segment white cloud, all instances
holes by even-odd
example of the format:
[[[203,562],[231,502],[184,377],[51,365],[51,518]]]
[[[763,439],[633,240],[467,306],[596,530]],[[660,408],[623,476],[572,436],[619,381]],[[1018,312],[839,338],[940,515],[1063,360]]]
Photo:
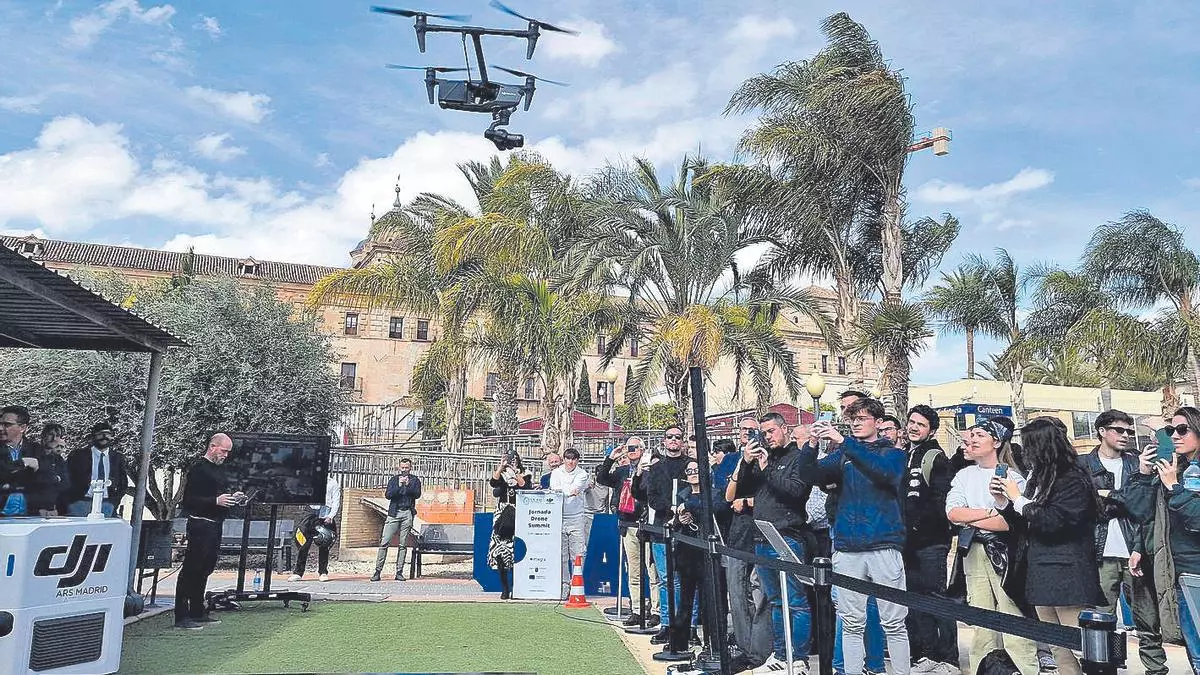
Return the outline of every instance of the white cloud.
[[[223,32],[219,22],[215,17],[201,15],[199,22],[194,27],[207,33],[213,40],[220,38]]]
[[[560,23],[562,27],[577,31],[580,34],[573,36],[550,32],[543,32],[538,44],[538,53],[554,60],[573,61],[589,67],[594,67],[604,58],[620,50],[619,46],[611,39],[605,26],[594,21],[583,19],[576,19]]]
[[[747,15],[740,18],[723,37],[725,55],[719,65],[709,73],[709,84],[715,88],[724,89],[732,87],[760,70],[760,60],[771,50],[773,41],[795,37],[798,31],[794,23],[783,17],[766,18],[756,15]],[[790,46],[786,51],[789,55],[804,54]]]
[[[230,133],[214,134],[204,135],[193,144],[193,149],[196,154],[215,161],[224,162],[246,154],[246,148],[228,144],[231,138]]]
[[[977,188],[973,188],[957,183],[949,183],[939,180],[932,180],[918,187],[915,192],[915,199],[925,202],[939,204],[974,203],[993,203],[1003,201],[1015,195],[1036,190],[1051,184],[1055,178],[1053,172],[1044,169],[1024,168],[1011,178],[1003,182],[990,184]]]
[[[208,105],[230,117],[251,123],[260,123],[269,113],[270,96],[263,94],[253,94],[247,91],[235,92],[225,92],[197,86],[191,86],[186,89],[187,95],[192,99]]]
[[[690,107],[700,92],[691,65],[686,63],[678,63],[651,74],[641,81],[627,85],[620,80],[610,79],[589,88],[573,98],[556,100],[545,109],[544,116],[550,119],[570,119],[591,127],[602,126],[617,122],[631,122],[652,120],[671,110]]]
[[[1184,186],[1193,189],[1200,190],[1200,177],[1195,177],[1193,178],[1184,179],[1183,182]]]
[[[45,96],[41,94],[26,96],[10,96],[0,97],[0,109],[17,113],[34,114],[39,112],[38,106],[45,100]]]
[[[131,20],[147,25],[163,25],[168,23],[176,11],[172,5],[166,4],[143,8],[137,0],[111,0],[98,7],[90,13],[77,17],[70,22],[71,34],[66,41],[70,47],[85,48],[94,44],[101,34],[107,30],[125,14]]]
[[[325,168],[333,165],[329,153],[323,153],[318,154],[314,162],[314,167],[319,168]]]

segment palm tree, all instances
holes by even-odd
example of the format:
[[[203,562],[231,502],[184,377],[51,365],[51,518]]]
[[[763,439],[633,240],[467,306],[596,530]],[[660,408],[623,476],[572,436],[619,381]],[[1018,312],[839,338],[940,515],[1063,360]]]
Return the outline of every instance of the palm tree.
[[[741,138],[741,148],[794,177],[814,170],[836,178],[856,200],[856,210],[869,214],[882,244],[882,284],[884,301],[899,302],[904,285],[903,256],[903,176],[913,132],[912,102],[904,90],[904,81],[899,71],[891,68],[867,30],[843,12],[827,17],[821,26],[828,43],[810,60],[785,63],[770,73],[748,79],[731,98],[726,113],[763,112],[757,123]]]
[[[1197,360],[1197,345],[1200,341],[1200,308],[1197,304],[1200,287],[1200,258],[1186,246],[1181,231],[1173,225],[1163,222],[1146,211],[1133,211],[1114,222],[1109,222],[1097,228],[1084,253],[1083,272],[1098,281],[1117,303],[1129,309],[1145,309],[1161,302],[1169,303],[1172,309],[1170,318],[1178,322],[1180,335],[1184,336],[1181,352],[1171,356],[1188,365],[1193,393],[1200,396],[1200,364]]]
[[[968,256],[966,268],[971,274],[979,274],[986,280],[988,288],[986,299],[993,304],[994,316],[982,325],[997,330],[1000,338],[1006,340],[1007,346],[1003,353],[993,359],[996,366],[1003,370],[1012,388],[1013,421],[1020,427],[1025,422],[1024,389],[1024,372],[1033,355],[1033,344],[1021,327],[1020,314],[1027,277],[1021,274],[1016,263],[1006,249],[996,248],[996,261],[990,261],[976,254]]]
[[[887,364],[881,378],[881,390],[890,393],[892,410],[903,412],[908,410],[908,394],[912,359],[919,355],[927,346],[927,340],[934,335],[928,328],[923,306],[916,303],[886,301],[870,307],[863,312],[854,341],[850,344],[850,352],[857,355],[870,354],[877,358],[884,358]]]
[[[747,208],[723,181],[700,180],[710,172],[705,160],[685,157],[672,183],[663,185],[649,160],[637,159],[631,167],[610,167],[596,179],[594,189],[598,204],[594,226],[571,252],[575,283],[605,287],[629,298],[623,303],[620,327],[609,341],[604,361],[606,365],[633,339],[644,347],[632,381],[627,384],[627,398],[637,404],[644,403],[654,385],[662,379],[681,415],[689,411],[688,367],[713,368],[722,357],[730,358],[735,370],[735,395],[740,393],[742,376],[747,372],[759,398],[771,397],[773,373],[779,373],[792,397],[798,394],[800,379],[792,355],[774,323],[785,308],[812,318],[828,336],[828,320],[808,294],[781,282],[759,263],[746,272],[737,259],[752,247],[777,248],[784,236],[776,223],[750,219]]]
[[[370,236],[388,243],[395,255],[371,265],[338,271],[320,280],[309,293],[307,305],[310,310],[331,304],[355,307],[397,307],[417,314],[440,318],[440,336],[414,368],[410,391],[426,403],[445,395],[447,409],[446,450],[456,452],[462,448],[461,420],[466,398],[466,378],[471,349],[468,321],[482,302],[483,291],[469,279],[443,273],[434,262],[434,244],[438,230],[449,217],[467,212],[464,208],[444,198],[425,194],[407,209],[397,201],[394,208],[374,223]]]
[[[975,339],[977,332],[989,335],[1001,334],[1003,330],[996,308],[997,304],[991,296],[994,290],[983,270],[963,264],[951,273],[942,273],[942,281],[926,294],[924,301],[930,313],[939,320],[941,331],[948,334],[964,333],[966,337],[967,379],[975,379]]]

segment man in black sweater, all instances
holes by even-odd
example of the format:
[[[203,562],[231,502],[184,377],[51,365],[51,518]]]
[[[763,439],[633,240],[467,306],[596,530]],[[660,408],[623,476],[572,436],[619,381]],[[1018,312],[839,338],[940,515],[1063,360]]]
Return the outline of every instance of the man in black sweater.
[[[637,607],[642,592],[641,581],[643,570],[641,546],[636,527],[637,523],[645,515],[645,504],[634,496],[632,486],[634,476],[639,467],[645,467],[641,462],[645,446],[639,437],[630,437],[623,446],[613,449],[595,471],[596,483],[611,488],[613,497],[612,502],[613,511],[617,514],[621,543],[627,563],[627,578],[633,607]],[[626,626],[640,625],[642,617],[634,611],[625,622]]]
[[[743,449],[742,462],[731,480],[738,483],[737,492],[753,493],[754,518],[770,522],[775,526],[795,555],[802,560],[808,559],[803,545],[807,524],[806,506],[812,487],[816,465],[816,452],[809,444],[800,450],[790,438],[787,423],[781,415],[771,412],[761,418],[759,427],[764,445],[752,440]],[[795,675],[807,675],[807,661],[810,649],[811,615],[804,586],[796,580],[788,583],[786,600],[791,614],[792,664]],[[782,611],[784,596],[777,572],[760,566],[757,570],[763,590],[771,607],[774,634],[773,652],[755,672],[773,672],[787,670],[787,649]],[[768,542],[758,542],[755,552],[760,556],[778,559],[779,555]]]
[[[663,453],[658,462],[653,464],[634,483],[635,495],[646,502],[649,514],[648,520],[654,524],[663,525],[671,521],[674,516],[672,509],[675,493],[675,481],[684,482],[688,458],[683,452],[685,445],[683,429],[678,425],[670,425],[664,432],[664,439],[661,447]],[[655,567],[659,571],[661,582],[659,603],[660,631],[650,639],[652,644],[666,644],[670,637],[669,627],[671,619],[669,615],[668,592],[674,593],[673,597],[678,598],[679,584],[676,576],[674,588],[667,588],[666,571],[666,547],[663,538],[651,535],[651,546]]]
[[[946,500],[954,473],[951,462],[935,437],[940,425],[938,413],[927,405],[917,405],[910,410],[905,430],[908,460],[905,481],[905,497],[904,510],[907,535],[903,554],[908,590],[927,595],[943,595],[947,585],[947,563],[952,532],[946,515]],[[911,648],[912,674],[957,675],[959,658],[957,624],[953,619],[911,610],[905,619]]]
[[[189,468],[181,506],[187,517],[187,547],[177,583],[175,602],[175,628],[196,630],[208,623],[219,623],[218,619],[207,616],[204,610],[204,597],[207,580],[215,568],[218,557],[223,520],[227,517],[230,508],[246,499],[243,492],[226,493],[226,472],[222,465],[232,448],[232,441],[226,434],[217,433],[209,440],[206,453]]]

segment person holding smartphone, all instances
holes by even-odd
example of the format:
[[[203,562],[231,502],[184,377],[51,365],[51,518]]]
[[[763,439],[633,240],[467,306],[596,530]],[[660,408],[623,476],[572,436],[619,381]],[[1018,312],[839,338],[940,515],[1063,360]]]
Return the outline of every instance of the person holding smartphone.
[[[1166,607],[1177,603],[1177,616],[1193,671],[1200,674],[1200,634],[1189,610],[1187,598],[1178,585],[1178,575],[1200,573],[1200,493],[1185,488],[1181,481],[1181,476],[1190,463],[1200,457],[1200,409],[1188,406],[1177,409],[1164,430],[1171,437],[1173,457],[1162,458],[1162,446],[1150,446],[1139,456],[1139,471],[1131,480],[1125,491],[1125,505],[1133,516],[1143,524],[1142,530],[1149,535],[1157,531],[1164,531],[1169,544],[1171,560],[1174,564],[1176,592],[1163,595],[1160,601]],[[1135,551],[1130,557],[1130,567],[1134,575],[1154,574],[1154,570],[1147,568],[1140,551]],[[1166,512],[1166,523],[1156,523],[1159,512]],[[1162,547],[1160,541],[1154,548]]]
[[[643,466],[644,444],[639,437],[629,437],[625,443],[611,450],[595,471],[596,483],[611,489],[615,497],[615,511],[618,517],[618,527],[627,567],[627,578],[631,601],[636,608],[641,595],[641,580],[643,572],[642,549],[636,525],[645,514],[645,505],[633,495],[633,477]],[[642,618],[635,610],[623,623],[627,626],[640,625]]]
[[[960,527],[957,554],[955,558],[952,586],[965,586],[967,602],[971,606],[1018,616],[1023,614],[1014,599],[1022,596],[1009,577],[1009,524],[999,512],[991,487],[994,476],[1009,479],[1023,492],[1026,478],[1008,465],[1000,462],[997,455],[1010,439],[1011,433],[1007,426],[993,420],[981,420],[968,429],[965,438],[964,454],[972,462],[954,475],[946,501],[946,514],[951,523]],[[976,627],[974,631],[969,654],[969,673],[976,673],[983,658],[996,649],[1004,648],[1022,675],[1037,675],[1039,668],[1036,644],[1030,640]]]
[[[244,503],[246,496],[243,492],[227,492],[226,472],[223,464],[232,448],[232,440],[225,433],[217,433],[210,438],[205,454],[188,469],[181,507],[187,517],[186,534],[186,549],[176,588],[174,611],[176,629],[196,630],[220,621],[207,615],[204,606],[204,598],[207,581],[217,564],[223,520],[228,516],[230,507]]]

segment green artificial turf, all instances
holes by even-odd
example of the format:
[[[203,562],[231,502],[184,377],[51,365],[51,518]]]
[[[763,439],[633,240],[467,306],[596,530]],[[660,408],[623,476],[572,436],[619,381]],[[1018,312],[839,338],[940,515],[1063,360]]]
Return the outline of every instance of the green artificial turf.
[[[567,610],[549,605],[485,603],[349,602],[315,602],[305,614],[295,603],[288,610],[275,603],[249,603],[240,611],[216,613],[223,623],[195,631],[174,630],[171,612],[132,624],[125,632],[121,673],[169,674],[174,673],[417,673],[526,672],[544,675],[637,675],[643,672],[613,629],[593,610]]]

